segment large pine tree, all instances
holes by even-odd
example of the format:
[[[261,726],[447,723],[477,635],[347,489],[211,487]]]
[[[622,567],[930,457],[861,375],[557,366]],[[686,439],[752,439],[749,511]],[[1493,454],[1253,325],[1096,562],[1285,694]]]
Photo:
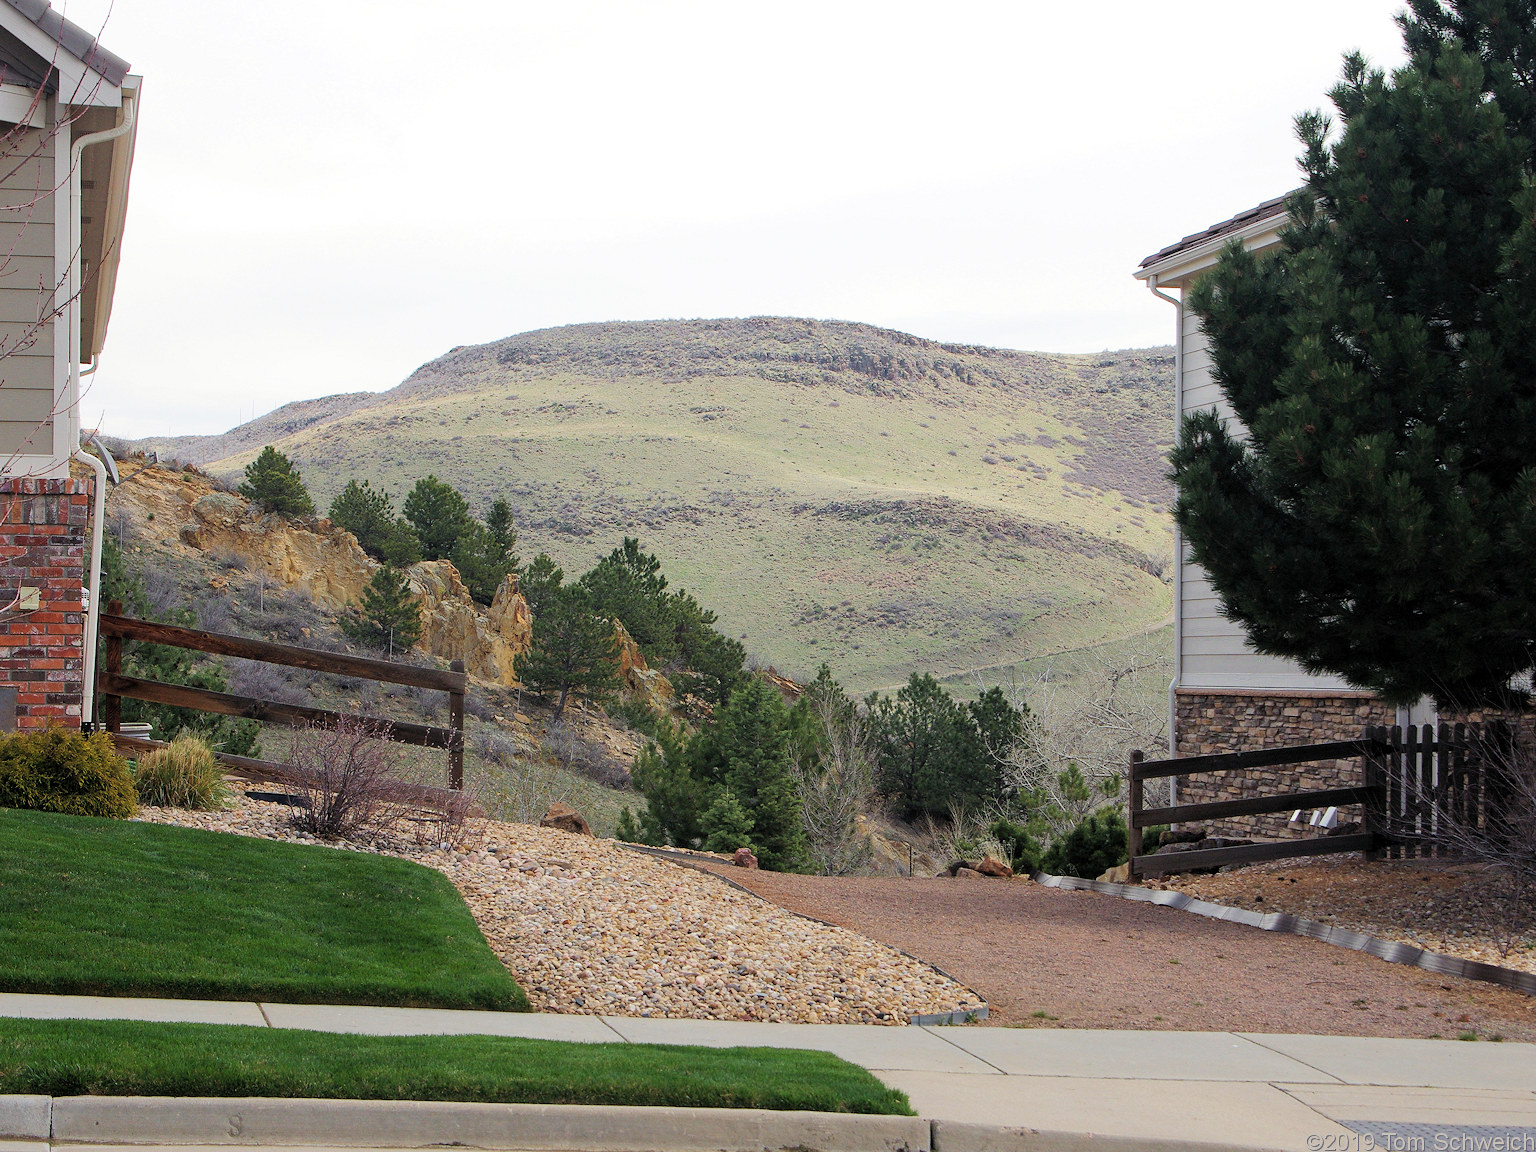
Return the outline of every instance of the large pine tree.
[[[1532,667],[1536,624],[1536,187],[1536,15],[1529,0],[1415,0],[1401,18],[1410,60],[1389,77],[1352,54],[1332,95],[1339,126],[1317,111],[1297,118],[1306,184],[1290,201],[1291,220],[1277,255],[1255,257],[1234,243],[1190,297],[1210,339],[1215,376],[1251,440],[1207,412],[1187,417],[1173,460],[1178,523],[1233,619],[1244,625],[1255,647],[1406,703],[1426,693],[1448,707],[1510,703],[1510,679]]]

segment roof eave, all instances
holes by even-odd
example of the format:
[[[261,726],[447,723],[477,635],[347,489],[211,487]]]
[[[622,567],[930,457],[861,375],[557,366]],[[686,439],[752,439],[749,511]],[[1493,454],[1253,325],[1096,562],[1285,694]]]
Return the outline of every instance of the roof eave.
[[[1158,284],[1164,287],[1180,287],[1188,280],[1215,265],[1223,248],[1234,240],[1241,240],[1249,250],[1262,251],[1279,243],[1280,233],[1289,221],[1288,214],[1282,213],[1257,219],[1243,226],[1220,234],[1137,268],[1133,274],[1139,280],[1150,281],[1155,277]]]

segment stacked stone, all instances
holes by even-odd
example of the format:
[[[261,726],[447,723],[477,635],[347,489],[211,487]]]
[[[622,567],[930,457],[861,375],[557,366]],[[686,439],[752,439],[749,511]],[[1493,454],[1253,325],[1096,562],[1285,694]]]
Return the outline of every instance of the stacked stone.
[[[1396,723],[1395,709],[1369,694],[1180,689],[1177,694],[1178,755],[1182,757],[1359,739],[1368,727]],[[1186,804],[1250,798],[1263,795],[1358,786],[1363,782],[1358,758],[1180,777],[1178,784],[1179,803]],[[1283,838],[1301,837],[1303,830],[1289,828],[1289,813],[1223,819],[1210,822],[1211,833],[1219,836]],[[1358,806],[1340,809],[1340,822],[1362,818]]]

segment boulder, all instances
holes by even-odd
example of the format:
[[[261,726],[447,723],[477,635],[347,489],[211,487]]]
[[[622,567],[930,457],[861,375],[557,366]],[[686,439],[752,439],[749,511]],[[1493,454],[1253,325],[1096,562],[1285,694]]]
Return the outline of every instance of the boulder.
[[[1098,881],[1116,883],[1130,883],[1130,864],[1127,862],[1106,871],[1097,878]]]
[[[1180,843],[1197,843],[1206,838],[1208,834],[1206,829],[1198,827],[1188,827],[1190,828],[1170,829],[1162,834],[1159,843],[1163,846]]]
[[[961,869],[970,869],[974,870],[974,866],[968,862],[963,860],[955,860],[949,864],[944,871],[952,878],[956,876]]]
[[[1333,828],[1325,831],[1324,836],[1328,837],[1358,834],[1363,831],[1363,824],[1358,821],[1348,821],[1338,824]]]
[[[1007,864],[1000,861],[989,855],[976,866],[975,870],[984,876],[998,878],[1011,878],[1014,874],[1012,868]]]
[[[962,867],[954,873],[956,879],[981,879],[985,878],[981,872],[969,867]]]
[[[557,800],[551,804],[545,815],[540,821],[539,827],[552,828],[572,833],[590,836],[594,835],[587,821],[577,810]]]
[[[746,846],[737,849],[732,858],[731,863],[735,866],[751,869],[759,869],[759,863],[757,858]]]

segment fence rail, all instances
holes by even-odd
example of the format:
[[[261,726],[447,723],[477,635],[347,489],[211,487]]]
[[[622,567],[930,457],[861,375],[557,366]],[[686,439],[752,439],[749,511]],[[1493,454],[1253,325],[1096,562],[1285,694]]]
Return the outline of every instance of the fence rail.
[[[449,696],[449,724],[447,728],[409,723],[398,723],[372,717],[346,717],[381,726],[392,741],[448,750],[450,789],[463,788],[464,698],[467,682],[461,661],[455,661],[449,671],[316,650],[123,617],[121,601],[112,601],[99,620],[104,646],[103,661],[96,680],[103,726],[123,748],[129,741],[121,736],[121,699],[126,697],[213,713],[267,721],[313,723],[332,728],[344,718],[343,713],[126,676],[122,672],[123,641],[130,639],[214,654],[396,684],[444,691]],[[282,770],[283,766],[248,758],[221,756],[221,761],[238,760],[267,772]]]
[[[1142,751],[1132,751],[1129,768],[1129,821],[1127,844],[1131,875],[1136,876],[1285,858],[1374,850],[1382,841],[1381,820],[1372,815],[1385,810],[1387,791],[1384,782],[1373,778],[1370,765],[1391,754],[1391,742],[1369,733],[1365,739],[1145,762]],[[1159,855],[1142,854],[1144,828],[1160,824],[1362,803],[1367,815],[1364,833],[1197,850]],[[1145,780],[1250,768],[1283,766],[1357,757],[1366,760],[1365,779],[1362,786],[1258,796],[1232,800],[1154,808],[1144,808]]]

